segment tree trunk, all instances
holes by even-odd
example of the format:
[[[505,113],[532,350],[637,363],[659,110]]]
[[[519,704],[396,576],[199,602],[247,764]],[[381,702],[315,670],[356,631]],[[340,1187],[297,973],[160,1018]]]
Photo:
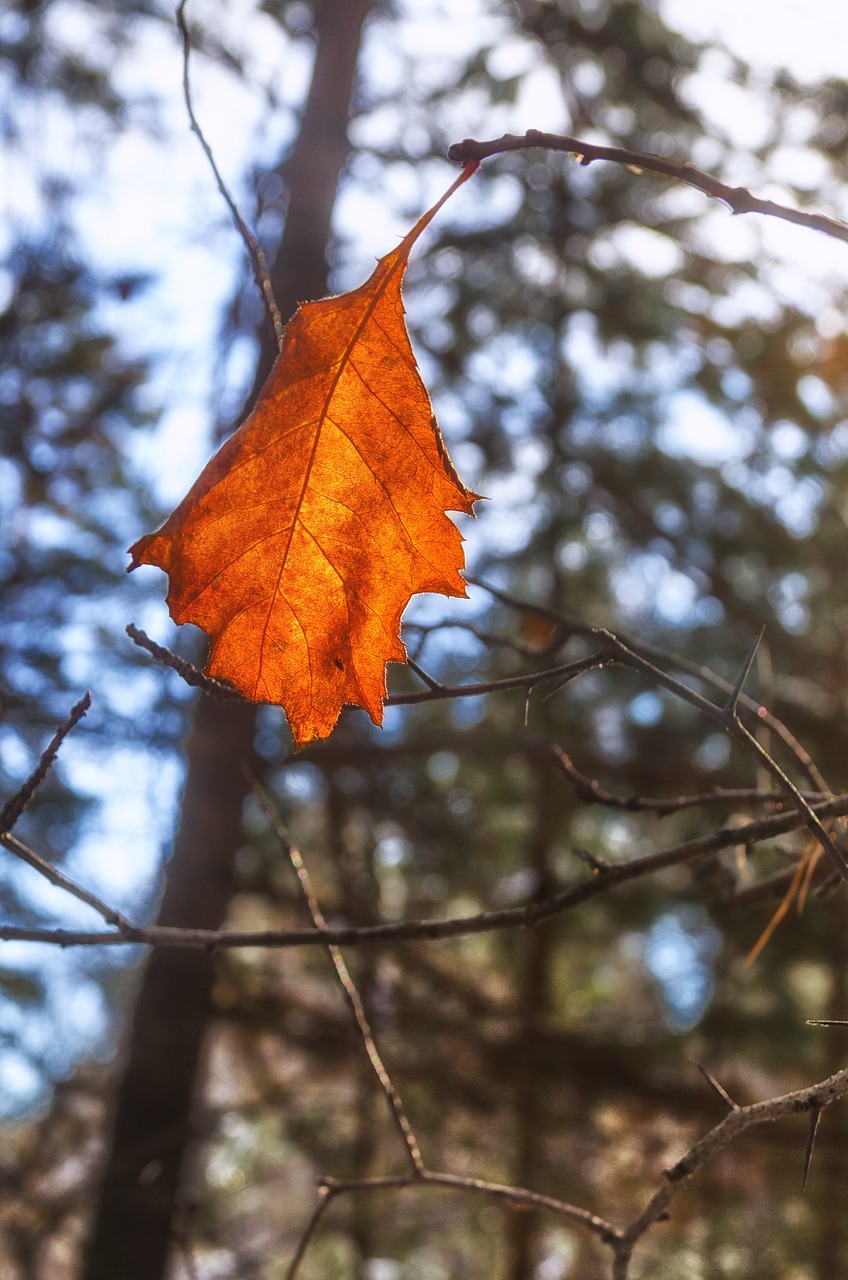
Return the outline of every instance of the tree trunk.
[[[115,1103],[112,1131],[80,1272],[80,1280],[161,1280],[166,1270],[193,1136],[192,1107],[200,1083],[203,1039],[210,1020],[214,958],[202,952],[154,950],[146,966],[133,1018],[125,1067]],[[316,11],[317,50],[313,78],[298,139],[281,168],[289,194],[285,229],[271,274],[282,315],[291,315],[299,301],[324,295],[327,289],[326,249],[338,180],[348,152],[346,132],[362,27],[373,0],[325,0]],[[221,702],[202,696],[186,744],[187,769],[181,816],[158,919],[164,925],[218,928],[224,922],[233,890],[232,865],[241,837],[242,808],[247,788],[242,764],[252,759],[255,709],[246,703]],[[268,374],[277,348],[269,324],[264,331],[253,396]]]

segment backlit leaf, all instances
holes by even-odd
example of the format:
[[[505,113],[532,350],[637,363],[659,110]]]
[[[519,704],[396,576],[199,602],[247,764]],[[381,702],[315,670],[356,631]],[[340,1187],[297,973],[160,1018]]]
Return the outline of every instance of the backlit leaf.
[[[351,293],[301,305],[285,330],[283,348],[250,416],[218,452],[159,531],[140,539],[131,549],[132,567],[155,564],[169,573],[168,605],[176,623],[195,622],[212,640],[206,674],[226,680],[249,699],[284,706],[298,747],[331,731],[345,702],[362,707],[381,724],[386,661],[406,661],[398,626],[411,596],[419,591],[464,596],[462,538],[445,511],[471,513],[475,495],[463,486],[450,463],[409,343],[401,297],[401,283],[412,245],[445,201],[477,166],[471,164],[392,252],[380,260],[370,280]]]

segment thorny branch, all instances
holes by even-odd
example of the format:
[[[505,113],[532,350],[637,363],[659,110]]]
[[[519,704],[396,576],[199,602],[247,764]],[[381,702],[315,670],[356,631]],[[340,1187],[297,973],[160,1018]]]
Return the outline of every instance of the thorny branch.
[[[414,693],[389,695],[385,700],[385,706],[413,705],[436,700],[483,696],[488,694],[516,689],[528,691],[541,685],[555,681],[563,684],[578,676],[603,665],[602,661],[593,656],[537,672],[485,682],[456,686],[445,685],[433,680],[414,661],[408,664],[428,687],[424,691]],[[189,684],[222,699],[241,698],[241,694],[225,683],[208,677],[192,663],[153,641],[139,628],[130,623],[125,630],[135,644],[149,652],[157,662],[174,670]]]
[[[561,640],[574,635],[591,636],[594,630],[590,624],[559,609],[554,609],[510,594],[481,579],[466,574],[467,582],[484,590],[495,599],[517,612],[534,614],[554,624],[559,630]],[[818,768],[808,753],[784,724],[759,702],[741,691],[737,703],[756,714],[759,720],[782,741],[813,789],[826,794],[832,794]],[[729,697],[733,692],[733,685],[707,667],[693,662],[683,656],[629,636],[625,633],[618,633],[618,639],[635,652],[658,663],[664,663]]]
[[[843,1069],[817,1084],[765,1101],[734,1109],[717,1125],[700,1139],[670,1168],[665,1171],[663,1182],[641,1211],[620,1234],[614,1248],[613,1280],[626,1280],[634,1247],[647,1230],[667,1213],[669,1205],[679,1189],[708,1161],[724,1149],[747,1129],[759,1124],[770,1123],[787,1116],[821,1111],[848,1094],[848,1069]]]
[[[622,1228],[582,1207],[523,1188],[426,1168],[403,1103],[378,1050],[361,1000],[339,947],[456,936],[502,928],[535,925],[616,886],[672,866],[682,865],[725,847],[749,846],[806,825],[820,834],[825,820],[848,814],[848,795],[828,798],[820,792],[801,793],[742,725],[738,712],[745,672],[727,690],[727,702],[722,707],[673,677],[606,629],[584,629],[601,647],[583,660],[490,685],[528,690],[543,682],[561,682],[585,671],[615,664],[632,667],[738,736],[776,778],[794,807],[615,864],[593,861],[591,877],[526,905],[453,920],[409,921],[360,927],[328,927],[299,852],[290,842],[267,796],[259,789],[260,802],[293,866],[314,927],[273,931],[210,931],[135,925],[27,849],[7,828],[0,833],[3,845],[55,884],[97,909],[114,931],[98,934],[0,927],[0,937],[50,941],[64,946],[133,943],[203,948],[322,946],[328,949],[379,1085],[389,1105],[410,1166],[407,1175],[345,1179],[323,1176],[318,1183],[319,1199],[296,1248],[287,1275],[294,1280],[310,1244],[333,1200],[349,1192],[374,1194],[416,1186],[437,1187],[549,1212],[590,1232],[611,1251],[611,1280],[627,1280],[633,1251],[655,1222],[665,1218],[676,1193],[703,1165],[749,1127],[803,1111],[818,1119],[825,1107],[848,1092],[848,1069],[804,1090],[745,1107],[733,1103],[705,1069],[699,1068],[730,1112],[665,1173],[662,1183],[635,1217]],[[653,801],[642,798],[620,800],[580,774],[562,749],[551,744],[551,764],[564,772],[586,799],[619,807],[664,812],[718,800],[783,804],[780,794],[752,789]],[[8,825],[17,820],[47,773],[64,738],[90,705],[83,699],[56,734],[28,780],[2,811]],[[131,638],[193,682],[212,685],[197,670],[131,627]],[[450,696],[451,690],[415,666],[426,687],[424,698]],[[809,1139],[803,1166],[806,1180],[812,1147]]]
[[[523,135],[507,134],[497,139],[482,141],[467,139],[452,145],[448,151],[448,159],[459,162],[477,161],[506,152],[541,148],[570,154],[582,165],[586,166],[597,160],[605,160],[623,165],[632,170],[652,172],[684,183],[699,190],[708,197],[725,203],[734,214],[758,213],[811,229],[848,243],[848,224],[822,214],[807,212],[758,197],[744,187],[732,187],[696,168],[687,161],[675,161],[654,153],[646,153],[626,148],[593,144],[572,137],[531,129]]]
[[[528,927],[555,916],[600,893],[671,866],[682,865],[724,848],[748,846],[808,825],[826,848],[833,843],[823,820],[848,815],[848,796],[823,799],[827,793],[820,775],[782,724],[742,692],[742,678],[733,687],[704,668],[694,668],[697,676],[730,694],[727,704],[721,708],[665,672],[609,631],[589,628],[558,615],[552,615],[565,634],[576,629],[601,640],[602,650],[578,661],[527,675],[470,686],[447,687],[420,672],[428,687],[420,695],[399,695],[415,700],[479,694],[485,690],[520,687],[528,690],[545,681],[559,681],[615,662],[633,667],[733,732],[775,775],[799,812],[771,815],[612,865],[593,862],[593,877],[529,904],[457,918],[407,921],[361,927],[345,926],[318,930],[216,931],[133,925],[107,904],[69,880],[11,836],[3,840],[9,849],[55,883],[95,908],[116,931],[104,933],[0,925],[0,940],[44,941],[58,946],[138,944],[208,949],[259,946],[278,948],[314,945],[371,945],[403,940],[444,938],[513,927]],[[551,759],[573,780],[586,798],[625,808],[667,812],[715,799],[776,799],[772,794],[757,792],[720,792],[704,797],[678,797],[671,801],[632,800],[619,801],[576,770],[560,747],[551,745]],[[785,738],[802,770],[822,785],[822,792],[803,794],[741,724],[737,708],[740,701],[754,707]],[[152,641],[132,625],[126,629],[134,641],[189,681],[219,696],[239,696],[227,687],[202,675],[197,668]],[[534,608],[488,588],[493,594],[517,608]],[[52,761],[66,726],[44,754]],[[43,761],[33,778],[48,767]],[[687,667],[682,659],[673,658],[677,665]],[[6,805],[11,812],[19,800]]]
[[[703,713],[748,748],[791,798],[809,827],[844,879],[848,880],[848,859],[795,785],[773,758],[744,725],[738,714],[737,703],[741,690],[731,689],[731,701],[724,707],[720,707],[660,669],[627,646],[607,629],[598,629],[595,633],[615,655],[618,661],[647,675],[653,681]]]
[[[749,1128],[799,1114],[818,1113],[848,1094],[848,1069],[843,1069],[824,1080],[803,1089],[746,1106],[733,1104],[725,1118],[694,1143],[683,1156],[664,1172],[663,1181],[638,1214],[622,1228],[582,1208],[521,1187],[505,1186],[449,1174],[426,1171],[420,1176],[350,1179],[323,1178],[319,1180],[320,1201],[299,1243],[287,1280],[293,1280],[316,1228],[333,1198],[346,1191],[373,1192],[423,1186],[444,1187],[504,1200],[518,1208],[539,1208],[581,1226],[596,1236],[612,1253],[611,1280],[627,1280],[633,1253],[638,1243],[655,1223],[666,1218],[675,1195],[701,1168]]]
[[[446,686],[428,676],[415,662],[411,665],[427,687],[418,693],[390,695],[385,705],[409,705],[443,699],[476,696],[519,688],[527,694],[542,684],[553,684],[556,690],[586,672],[617,663],[634,669],[711,719],[743,745],[772,776],[802,814],[807,825],[842,877],[848,881],[848,859],[798,787],[744,724],[738,710],[743,694],[744,672],[736,686],[725,685],[730,697],[724,706],[719,706],[666,672],[606,628],[583,628],[600,646],[598,651],[569,663],[529,674],[463,686]],[[137,627],[127,631],[136,643],[147,649],[160,661],[183,672],[186,662],[154,643]],[[208,680],[189,663],[193,684]],[[780,724],[755,703],[758,717]],[[799,761],[807,774],[812,772],[798,751]],[[814,779],[824,784],[817,772]]]
[[[739,1106],[702,1066],[700,1070],[729,1111],[724,1119],[689,1148],[664,1174],[662,1183],[637,1215],[623,1229],[581,1207],[519,1186],[509,1186],[447,1172],[436,1172],[426,1169],[405,1116],[402,1102],[380,1059],[356,989],[344,964],[340,968],[335,947],[331,949],[340,979],[350,1000],[356,1023],[392,1110],[401,1121],[399,1128],[414,1169],[410,1175],[341,1179],[325,1176],[318,1179],[319,1199],[297,1245],[286,1278],[295,1280],[309,1245],[333,1200],[346,1192],[373,1193],[417,1187],[440,1187],[505,1201],[514,1208],[539,1208],[587,1230],[612,1251],[611,1280],[627,1280],[634,1249],[653,1225],[669,1216],[669,1207],[678,1190],[706,1163],[751,1126],[775,1121],[787,1115],[809,1113],[812,1120],[804,1161],[803,1179],[806,1184],[814,1134],[824,1108],[848,1094],[848,1068],[807,1088],[747,1106]],[[274,812],[265,806],[297,872],[317,930],[327,932],[301,859],[280,828]]]
[[[504,1201],[515,1207],[545,1210],[587,1230],[612,1251],[612,1280],[626,1280],[634,1248],[653,1225],[666,1216],[676,1192],[708,1161],[750,1127],[804,1112],[813,1118],[804,1170],[805,1182],[815,1127],[825,1107],[848,1094],[848,1069],[808,1088],[747,1106],[737,1106],[704,1068],[698,1068],[728,1108],[728,1114],[664,1173],[663,1181],[638,1214],[622,1228],[585,1209],[523,1187],[503,1185],[426,1168],[402,1101],[381,1058],[361,998],[338,947],[418,938],[430,940],[509,927],[532,926],[613,887],[667,867],[684,864],[719,849],[752,844],[807,825],[846,880],[848,861],[822,820],[848,814],[848,796],[832,797],[808,756],[780,722],[742,693],[745,672],[733,688],[711,673],[674,658],[677,667],[731,694],[722,708],[655,665],[651,658],[668,661],[670,656],[581,623],[572,628],[560,615],[549,614],[559,627],[548,651],[553,654],[570,630],[592,635],[601,648],[583,659],[535,672],[472,685],[444,686],[411,660],[410,666],[428,688],[418,693],[391,695],[386,704],[395,706],[521,689],[527,694],[543,684],[562,685],[582,674],[618,663],[639,671],[719,724],[757,758],[794,805],[796,812],[775,814],[613,865],[595,861],[591,878],[525,906],[449,920],[413,921],[362,927],[328,927],[299,852],[290,842],[268,798],[257,785],[260,801],[294,870],[314,928],[254,932],[193,930],[136,925],[35,854],[12,831],[49,771],[63,740],[91,706],[89,694],[74,707],[25,783],[0,811],[0,844],[56,886],[95,909],[115,931],[104,934],[0,927],[0,937],[52,942],[62,946],[134,943],[202,948],[326,946],[377,1079],[391,1109],[411,1170],[406,1176],[341,1179],[325,1176],[319,1180],[317,1205],[305,1227],[287,1274],[293,1280],[325,1213],[336,1198],[350,1191],[375,1193],[424,1186],[445,1188]],[[727,204],[734,214],[760,213],[848,242],[848,225],[826,216],[793,209],[724,183],[688,164],[641,152],[530,130],[522,137],[511,135],[485,142],[468,139],[449,148],[451,160],[478,161],[503,152],[542,147],[571,153],[583,166],[602,159],[673,178]],[[190,121],[249,255],[281,346],[284,329],[263,250],[248,227],[226,185],[194,112],[189,75],[191,40],[185,13],[187,0],[180,0],[175,15],[183,43],[183,92]],[[553,758],[587,800],[629,810],[648,810],[661,814],[715,801],[779,803],[779,794],[757,790],[726,790],[665,800],[619,799],[579,772],[562,749],[552,745]],[[815,790],[801,791],[740,720],[739,703],[758,714],[782,739]],[[157,661],[176,670],[187,683],[223,699],[241,696],[129,625],[128,634]],[[540,657],[518,643],[478,631],[484,642],[506,644],[527,658]],[[529,607],[488,587],[494,596],[517,608]]]
[[[581,1207],[514,1185],[505,1185],[447,1172],[435,1172],[426,1168],[401,1099],[383,1063],[372,1034],[359,994],[337,946],[328,946],[339,979],[348,998],[357,1028],[398,1128],[412,1171],[408,1175],[342,1179],[325,1176],[318,1178],[319,1199],[303,1231],[286,1274],[286,1280],[295,1280],[309,1245],[332,1201],[346,1192],[371,1193],[415,1187],[441,1187],[503,1201],[515,1208],[545,1210],[590,1232],[612,1251],[611,1280],[627,1280],[634,1248],[653,1225],[669,1216],[669,1207],[678,1190],[707,1162],[748,1128],[793,1114],[810,1113],[812,1122],[804,1159],[803,1180],[806,1185],[814,1136],[823,1110],[848,1092],[848,1068],[808,1088],[744,1107],[738,1105],[702,1066],[698,1068],[729,1111],[724,1119],[695,1143],[663,1174],[663,1181],[639,1213],[623,1229]],[[259,790],[261,804],[292,864],[317,932],[325,943],[329,933],[300,854],[291,844],[268,798]]]
[[[737,826],[732,826],[618,863],[608,863],[585,880],[522,906],[486,911],[467,916],[395,922],[362,926],[327,926],[325,930],[303,929],[257,930],[249,931],[192,929],[153,925],[143,926],[126,925],[115,932],[89,932],[0,925],[0,940],[35,941],[61,946],[124,945],[128,943],[185,948],[228,949],[247,947],[287,948],[309,946],[382,945],[398,941],[433,940],[489,932],[498,929],[535,926],[616,887],[666,869],[691,863],[708,854],[726,849],[751,846],[801,828],[806,822],[796,811],[763,817]],[[848,816],[848,793],[814,806],[812,811],[821,819]]]

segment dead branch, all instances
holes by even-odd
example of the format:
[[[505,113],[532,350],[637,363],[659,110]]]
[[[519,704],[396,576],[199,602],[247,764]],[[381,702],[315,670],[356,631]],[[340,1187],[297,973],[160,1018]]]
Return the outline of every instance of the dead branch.
[[[247,947],[285,948],[315,946],[383,945],[397,941],[434,940],[510,928],[535,926],[616,887],[669,868],[694,862],[707,854],[730,848],[750,846],[807,826],[806,816],[792,810],[720,830],[618,863],[606,864],[588,879],[522,906],[481,912],[470,916],[405,921],[362,926],[328,926],[323,930],[301,928],[251,931],[194,929],[149,925],[116,924],[117,932],[93,932],[0,925],[0,941],[36,941],[63,947],[136,944],[213,950]],[[818,820],[848,815],[848,793],[810,807]]]
[[[363,1003],[340,949],[334,944],[328,943],[327,948],[340,984],[348,1001],[368,1058],[387,1102],[403,1143],[405,1152],[412,1169],[413,1177],[418,1178],[424,1173],[424,1167],[419,1146],[402,1101],[384,1064],[374,1039]],[[302,897],[317,931],[323,935],[327,934],[327,925],[313,888],[309,874],[299,850],[290,840],[270,797],[258,781],[254,780],[254,789],[262,808],[294,870]]]
[[[663,1181],[642,1209],[623,1229],[587,1210],[519,1186],[505,1186],[467,1177],[427,1170],[413,1175],[353,1179],[319,1178],[318,1187],[320,1199],[301,1238],[286,1277],[294,1279],[307,1246],[331,1200],[344,1192],[377,1192],[429,1186],[444,1187],[506,1201],[518,1208],[538,1208],[576,1224],[593,1234],[612,1251],[611,1280],[627,1280],[634,1249],[654,1224],[667,1218],[670,1204],[679,1190],[706,1164],[749,1128],[796,1114],[812,1114],[818,1118],[824,1109],[848,1094],[848,1069],[844,1069],[822,1081],[799,1090],[746,1106],[736,1105],[718,1085],[719,1096],[728,1111],[726,1117],[693,1144],[675,1164],[663,1172]],[[804,1158],[805,1168],[809,1165],[808,1153]],[[716,1084],[708,1074],[704,1073],[711,1084]]]
[[[67,718],[57,729],[53,737],[41,756],[37,766],[23,784],[17,793],[8,800],[0,811],[0,836],[4,835],[12,830],[37,790],[47,778],[63,741],[79,721],[85,716],[91,705],[91,694],[87,691],[80,700],[71,710]]]
[[[214,176],[218,189],[229,209],[238,232],[247,249],[253,268],[256,281],[262,293],[274,326],[278,347],[282,347],[284,324],[276,300],[268,266],[263,250],[245,222],[225,182],[209,145],[204,135],[194,112],[189,75],[191,39],[185,14],[187,0],[180,0],[176,10],[176,20],[183,42],[183,94],[192,130],[196,135]]]
[[[687,161],[675,161],[654,153],[647,153],[620,147],[599,145],[582,141],[573,137],[531,129],[523,135],[505,134],[501,138],[485,141],[466,139],[452,145],[448,151],[448,158],[458,162],[479,161],[501,153],[540,148],[569,154],[584,167],[597,160],[611,161],[636,171],[647,171],[676,180],[699,190],[708,197],[725,203],[734,215],[753,213],[769,216],[813,230],[848,243],[848,225],[827,215],[807,212],[756,196],[744,187],[732,187],[696,168]]]
[[[778,791],[756,788],[729,788],[717,787],[703,793],[664,798],[655,798],[639,796],[618,796],[604,789],[597,780],[588,777],[580,772],[566,752],[558,744],[551,744],[550,751],[553,760],[574,784],[578,794],[585,801],[629,812],[652,812],[660,816],[691,808],[713,804],[744,805],[770,805],[780,809],[787,801]],[[804,799],[812,805],[828,798],[820,792],[803,792]]]

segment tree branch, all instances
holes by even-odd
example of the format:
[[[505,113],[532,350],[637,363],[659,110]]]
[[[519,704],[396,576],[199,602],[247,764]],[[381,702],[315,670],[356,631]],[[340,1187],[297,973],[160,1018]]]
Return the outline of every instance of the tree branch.
[[[593,144],[569,136],[552,134],[537,130],[529,130],[523,135],[508,134],[497,139],[485,141],[466,139],[450,146],[447,157],[456,162],[479,161],[497,154],[514,151],[541,148],[570,154],[584,167],[597,160],[611,161],[637,171],[646,171],[668,177],[697,189],[710,198],[724,202],[734,215],[756,213],[802,226],[848,243],[848,225],[827,215],[806,212],[769,200],[759,198],[743,187],[732,187],[693,166],[687,161],[675,161],[653,153],[646,153],[626,148]]]
[[[797,787],[771,756],[743,724],[735,707],[742,691],[732,687],[730,695],[731,699],[725,707],[719,707],[697,692],[663,671],[626,645],[607,629],[599,628],[593,633],[601,637],[622,664],[646,674],[655,682],[705,714],[731,735],[744,744],[786,792],[803,816],[806,824],[830,858],[842,878],[848,881],[848,860]]]
[[[402,1102],[376,1045],[362,1000],[339,947],[332,943],[327,943],[327,948],[340,984],[348,1001],[368,1058],[389,1106],[394,1121],[399,1131],[414,1178],[419,1178],[425,1171],[418,1143]],[[311,883],[311,879],[299,850],[291,842],[265,788],[254,778],[254,791],[266,816],[294,870],[302,897],[312,919],[315,929],[323,935],[327,934],[327,925]]]
[[[549,749],[552,759],[568,778],[573,782],[578,793],[584,801],[630,812],[652,812],[660,816],[710,804],[770,804],[780,808],[786,801],[779,791],[757,788],[730,788],[716,787],[707,792],[667,798],[656,798],[637,796],[618,796],[602,788],[598,781],[581,773],[567,754],[558,744],[551,744]],[[809,803],[818,803],[830,798],[818,792],[803,792],[803,798]]]
[[[758,701],[743,692],[739,696],[739,704],[756,713],[761,722],[779,737],[807,777],[813,789],[828,795],[832,794],[816,764],[787,727],[772,713]],[[564,635],[591,635],[595,630],[589,623],[572,615],[510,594],[480,579],[466,575],[466,581],[483,589],[494,598],[514,610],[533,613],[559,625]],[[696,663],[674,652],[621,633],[619,637],[635,652],[659,662],[665,662],[730,697],[734,686],[705,665]]]
[[[354,1179],[320,1178],[318,1185],[321,1198],[306,1227],[287,1275],[288,1280],[293,1280],[317,1225],[331,1198],[346,1192],[375,1192],[425,1186],[449,1188],[504,1200],[518,1208],[535,1208],[545,1210],[585,1228],[612,1250],[612,1280],[627,1280],[633,1251],[639,1241],[655,1223],[667,1217],[670,1204],[677,1193],[707,1161],[713,1158],[744,1132],[755,1125],[770,1123],[789,1115],[811,1113],[818,1117],[825,1108],[848,1094],[848,1069],[843,1069],[825,1080],[803,1089],[746,1106],[737,1106],[718,1085],[719,1096],[729,1111],[725,1118],[694,1143],[683,1156],[664,1172],[662,1183],[639,1213],[622,1229],[585,1209],[522,1187],[497,1184],[474,1178],[425,1170],[421,1174]]]
[[[627,1280],[631,1255],[635,1244],[655,1222],[665,1215],[674,1196],[692,1177],[703,1164],[725,1148],[744,1131],[755,1125],[772,1122],[785,1116],[820,1111],[848,1094],[848,1069],[843,1069],[825,1080],[806,1088],[731,1111],[721,1122],[700,1139],[670,1168],[665,1171],[663,1182],[642,1210],[621,1233],[615,1245],[615,1264],[613,1270],[613,1280]]]
[[[119,930],[118,934],[95,935],[103,938],[124,941],[128,940],[126,935],[134,931],[134,926],[120,913],[96,895],[78,884],[30,849],[13,834],[8,832],[0,835],[0,843],[17,858],[31,867],[52,884],[94,909],[106,922]],[[7,940],[3,935],[3,928],[0,926],[0,940]],[[42,931],[58,933],[65,931]],[[27,940],[48,940],[32,938]]]
[[[92,700],[90,692],[86,692],[77,704],[73,707],[65,721],[59,727],[41,756],[38,764],[17,793],[7,801],[0,812],[0,837],[12,830],[37,790],[47,778],[63,741],[79,721],[85,716],[91,705]]]
[[[363,926],[327,926],[325,930],[293,929],[247,931],[194,929],[159,926],[123,926],[118,933],[97,933],[0,925],[0,941],[36,941],[65,947],[78,946],[143,944],[154,946],[209,949],[252,947],[284,948],[314,946],[383,945],[398,941],[431,940],[475,934],[506,928],[529,927],[563,913],[604,892],[662,870],[694,861],[707,854],[729,848],[749,846],[806,826],[806,817],[794,811],[768,816],[738,826],[728,827],[621,863],[607,864],[589,879],[522,906],[481,912],[470,916],[405,921]],[[811,807],[815,817],[822,819],[848,815],[848,793]]]
[[[149,653],[157,663],[172,669],[188,684],[222,700],[243,700],[242,695],[232,687],[216,679],[207,676],[193,663],[154,641],[141,629],[130,623],[125,628],[127,634],[137,646]]]
[[[243,218],[223,178],[194,112],[190,85],[189,70],[191,40],[185,14],[187,0],[180,0],[176,10],[176,21],[183,40],[183,94],[192,129],[199,141],[216,181],[219,190],[230,211],[237,230],[248,251],[253,268],[256,281],[262,293],[274,327],[278,348],[282,348],[284,325],[276,300],[270,274],[264,252]]]

